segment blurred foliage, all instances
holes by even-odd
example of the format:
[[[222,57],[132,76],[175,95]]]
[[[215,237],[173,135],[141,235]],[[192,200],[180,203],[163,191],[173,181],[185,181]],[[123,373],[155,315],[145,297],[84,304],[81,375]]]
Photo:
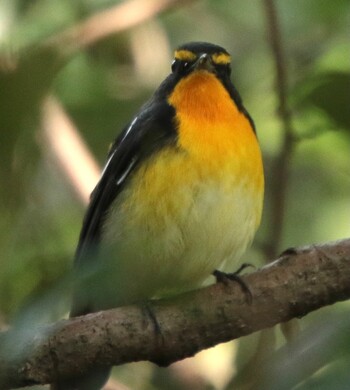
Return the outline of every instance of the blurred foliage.
[[[300,100],[299,104],[306,105],[316,108],[322,111],[329,121],[334,123],[333,130],[342,129],[350,131],[350,113],[348,108],[347,108],[350,101],[350,72],[327,72],[320,75],[313,80],[309,80],[311,85],[308,86],[307,83],[303,83],[303,88],[309,88],[309,92],[306,94],[305,99]]]
[[[84,208],[70,182],[48,156],[48,149],[40,139],[42,99],[51,92],[60,100],[97,159],[103,163],[109,144],[169,71],[172,48],[185,41],[204,40],[215,42],[225,47],[233,56],[233,79],[255,121],[264,155],[266,176],[266,197],[264,219],[254,247],[247,255],[248,259],[263,259],[261,248],[268,235],[270,214],[271,163],[280,152],[282,128],[276,113],[277,102],[273,87],[274,77],[273,60],[265,32],[266,26],[261,1],[242,2],[227,0],[199,0],[166,13],[128,31],[99,41],[82,51],[66,54],[61,47],[44,44],[48,38],[100,11],[120,2],[111,0],[1,0],[0,5],[0,196],[1,200],[0,241],[2,252],[0,263],[0,321],[6,324],[15,319],[27,328],[32,321],[54,320],[68,310],[65,275],[69,271],[80,228]],[[290,101],[298,141],[291,164],[283,242],[279,243],[280,248],[325,241],[349,236],[350,194],[350,106],[349,31],[350,5],[348,0],[298,0],[291,2],[277,2],[288,66]],[[347,365],[350,349],[347,318],[349,307],[343,304],[314,313],[301,321],[305,329],[293,353],[286,354],[284,346],[272,360],[266,359],[266,370],[276,381],[268,389],[346,389],[350,380]],[[211,351],[211,363],[200,354],[195,363],[187,363],[202,379],[190,387],[177,368],[157,369],[147,362],[116,368],[117,377],[132,388],[153,389],[178,388],[222,388],[236,370],[242,370],[251,359],[258,343],[258,335],[252,335],[241,340],[237,351],[236,344],[230,343],[218,352]],[[229,373],[224,381],[209,372],[214,360]],[[305,359],[316,364],[306,373],[299,364]],[[276,341],[278,348],[285,343],[279,332]],[[263,366],[253,372],[264,372]],[[326,335],[328,345],[320,335]]]

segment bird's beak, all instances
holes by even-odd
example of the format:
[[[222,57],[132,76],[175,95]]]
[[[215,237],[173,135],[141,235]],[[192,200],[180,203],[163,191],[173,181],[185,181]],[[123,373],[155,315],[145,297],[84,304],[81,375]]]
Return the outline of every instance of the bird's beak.
[[[201,54],[199,58],[197,60],[194,65],[194,69],[197,70],[205,70],[209,72],[213,72],[215,69],[211,58],[208,54],[204,53],[205,54]]]

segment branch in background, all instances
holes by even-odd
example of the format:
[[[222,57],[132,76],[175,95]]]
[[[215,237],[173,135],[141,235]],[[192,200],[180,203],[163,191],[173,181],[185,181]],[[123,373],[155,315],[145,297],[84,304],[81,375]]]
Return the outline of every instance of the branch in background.
[[[201,350],[226,341],[231,340],[294,318],[303,316],[323,306],[350,298],[350,239],[317,247],[313,246],[298,249],[295,253],[285,255],[276,261],[251,274],[242,277],[249,286],[253,294],[253,302],[249,304],[239,284],[233,282],[226,285],[220,283],[170,299],[150,302],[149,306],[152,310],[154,317],[147,315],[147,310],[137,306],[124,307],[63,321],[34,330],[21,346],[22,350],[13,355],[14,342],[22,337],[14,331],[2,332],[0,340],[0,388],[5,389],[54,381],[58,376],[62,378],[75,375],[87,371],[98,362],[104,365],[117,365],[134,361],[149,360],[161,365],[166,365],[194,354]],[[155,330],[154,316],[161,330],[161,334]]]
[[[90,195],[100,176],[100,169],[98,165],[78,131],[60,104],[55,98],[51,96],[44,101],[42,113],[42,133],[43,147],[49,158],[54,159],[60,169],[84,204],[88,203]]]
[[[288,107],[287,100],[287,69],[282,40],[282,35],[274,0],[264,0],[264,6],[266,17],[266,24],[268,31],[268,36],[273,56],[275,69],[275,87],[278,98],[279,105],[277,113],[283,125],[283,132],[282,145],[279,154],[274,162],[271,172],[272,179],[273,177],[270,203],[272,209],[270,225],[271,226],[270,237],[267,242],[266,253],[266,258],[269,259],[275,256],[278,252],[283,232],[286,197],[289,175],[289,162],[292,155],[294,143],[294,133],[291,114]]]
[[[286,196],[288,189],[290,161],[292,157],[294,148],[295,134],[292,123],[292,116],[288,106],[287,98],[288,92],[287,66],[285,56],[281,29],[276,5],[274,0],[264,0],[264,4],[269,41],[274,60],[275,70],[275,88],[278,98],[279,106],[277,112],[283,125],[282,140],[282,144],[278,155],[273,163],[271,171],[271,197],[270,202],[271,206],[270,235],[265,250],[265,258],[269,259],[276,256],[281,245],[283,234],[286,203]],[[291,340],[299,331],[299,324],[296,320],[289,323],[281,325],[281,329],[287,340]]]
[[[169,10],[175,7],[181,6],[192,2],[195,0],[129,0],[94,15],[77,25],[49,39],[46,44],[57,46],[68,52],[72,50],[82,49],[112,34],[116,34],[131,28],[152,18],[161,13]]]

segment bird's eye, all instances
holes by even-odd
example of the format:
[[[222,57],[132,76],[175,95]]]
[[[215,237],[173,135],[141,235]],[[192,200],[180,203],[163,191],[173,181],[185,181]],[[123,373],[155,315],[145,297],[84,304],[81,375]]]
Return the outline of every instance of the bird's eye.
[[[172,72],[181,71],[179,72],[184,71],[189,67],[190,63],[191,62],[188,62],[174,59],[171,66]]]
[[[171,65],[171,69],[173,73],[174,72],[176,71],[178,65],[178,61],[174,59]]]

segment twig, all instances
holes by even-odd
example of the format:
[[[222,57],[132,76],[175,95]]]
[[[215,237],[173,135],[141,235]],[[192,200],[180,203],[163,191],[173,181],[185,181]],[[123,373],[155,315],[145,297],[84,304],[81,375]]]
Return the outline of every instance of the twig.
[[[286,197],[289,175],[289,163],[292,155],[294,143],[294,132],[292,124],[292,117],[287,102],[287,69],[283,47],[282,36],[274,0],[264,0],[264,7],[266,15],[266,22],[269,40],[274,60],[275,70],[275,87],[279,102],[279,107],[277,112],[283,125],[283,136],[281,150],[273,165],[271,172],[272,182],[271,197],[270,201],[272,210],[270,223],[271,229],[265,253],[267,260],[276,255],[280,245],[283,232]]]
[[[58,375],[63,378],[85,372],[98,362],[103,365],[116,365],[134,361],[149,360],[161,365],[165,365],[193,355],[198,351],[226,341],[231,340],[294,318],[303,316],[323,306],[350,298],[350,239],[317,247],[313,246],[301,248],[294,254],[285,256],[257,271],[242,277],[250,286],[254,296],[253,302],[248,306],[244,292],[237,283],[226,285],[220,283],[170,299],[151,302],[152,310],[161,328],[161,337],[154,329],[154,324],[141,307],[135,306],[124,307],[63,321],[34,330],[21,344],[17,341],[24,338],[14,330],[2,333],[0,337],[0,389],[6,389],[54,381]]]

